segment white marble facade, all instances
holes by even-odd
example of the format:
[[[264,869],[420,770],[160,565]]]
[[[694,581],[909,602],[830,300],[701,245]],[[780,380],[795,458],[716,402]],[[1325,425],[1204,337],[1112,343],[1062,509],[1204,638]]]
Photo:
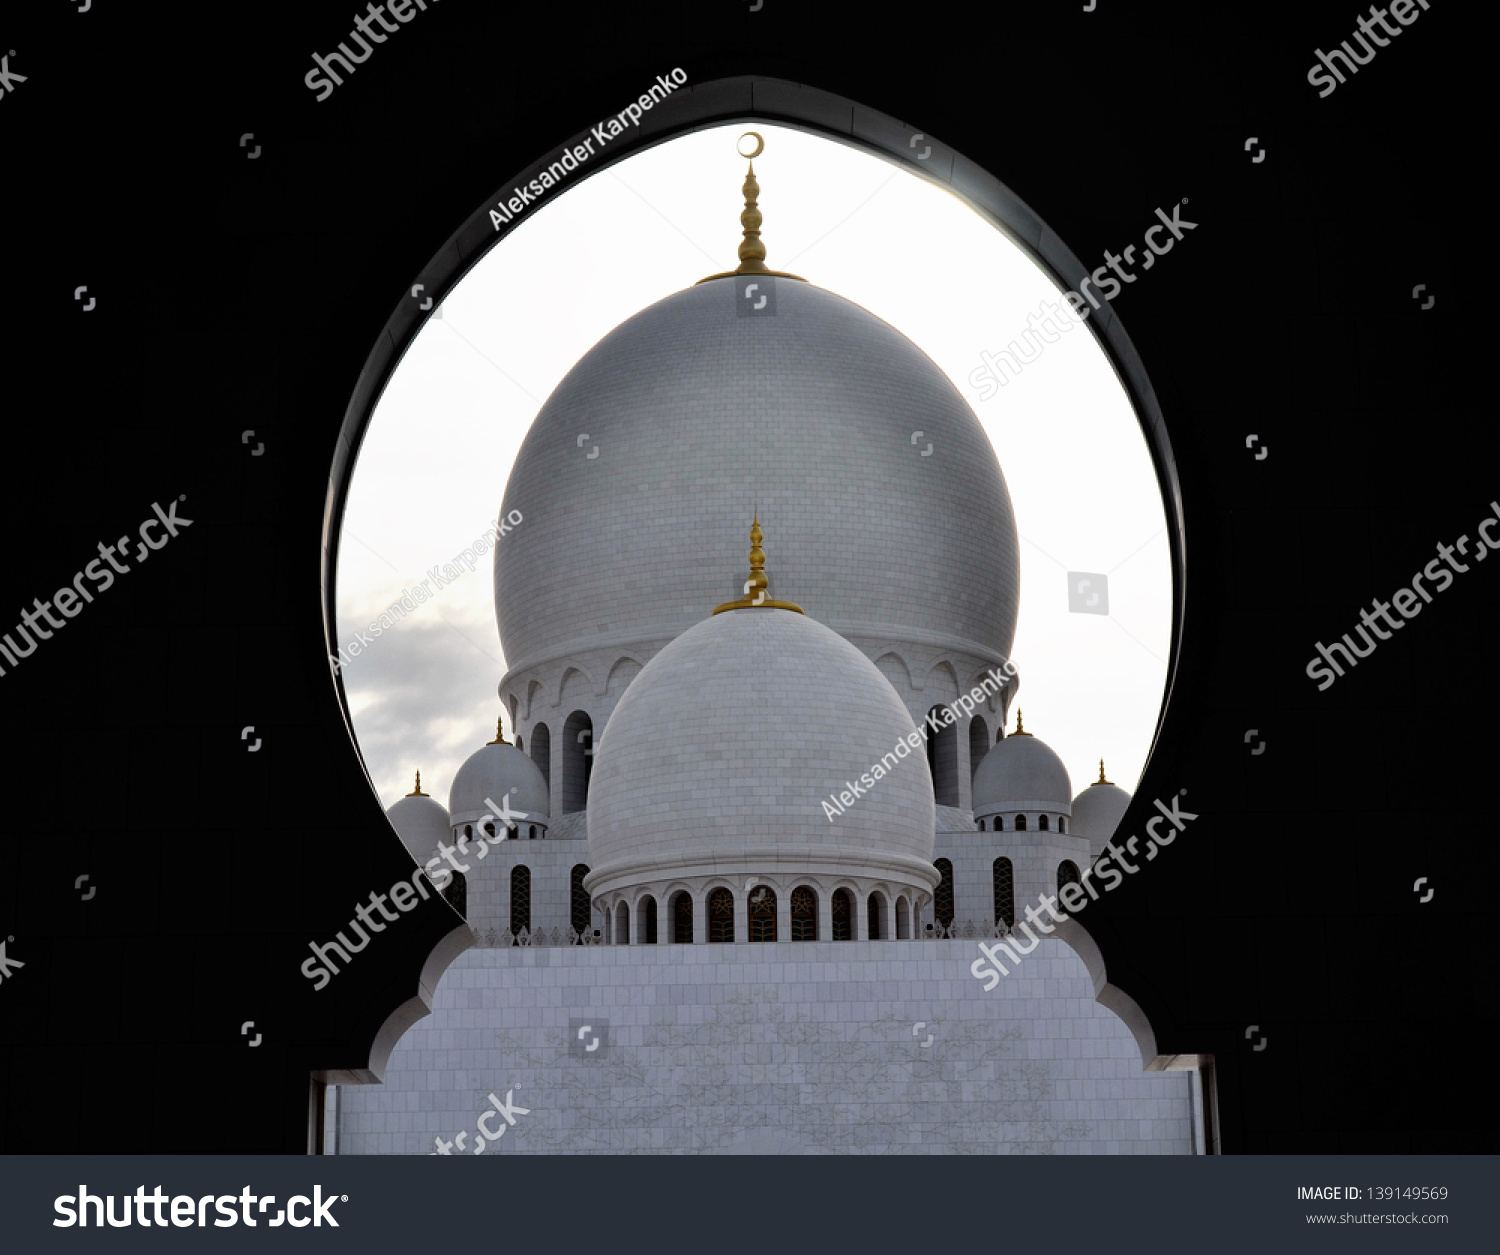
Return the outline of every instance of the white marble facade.
[[[1048,938],[988,994],[968,969],[978,952],[974,941],[807,942],[476,949],[461,955],[438,984],[432,1013],[407,1031],[390,1058],[383,1085],[340,1087],[329,1143],[341,1154],[429,1154],[467,1130],[463,1153],[471,1153],[490,1092],[526,1110],[485,1153],[506,1155],[655,1153],[1188,1154],[1195,1152],[1193,1072],[1144,1072],[1139,1051],[1125,1023],[1096,1002],[1085,964],[1062,941]]]

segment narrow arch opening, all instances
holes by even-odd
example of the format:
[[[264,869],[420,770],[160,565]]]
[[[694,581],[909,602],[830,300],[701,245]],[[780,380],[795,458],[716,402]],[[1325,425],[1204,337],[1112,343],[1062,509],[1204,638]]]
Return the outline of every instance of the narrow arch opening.
[[[708,898],[709,942],[734,942],[735,938],[734,903],[732,894],[728,889],[723,887],[712,890]]]
[[[945,858],[935,860],[934,866],[941,876],[935,891],[934,904],[935,920],[945,929],[951,926],[955,912],[955,892],[953,867],[951,861]]]
[[[832,896],[831,907],[832,940],[854,940],[853,920],[854,912],[852,896],[847,889],[837,889]]]
[[[815,891],[810,886],[799,886],[793,890],[791,898],[791,941],[810,941],[817,940],[817,919],[818,903]]]
[[[590,869],[587,865],[578,864],[573,866],[571,873],[570,906],[570,925],[580,940],[592,930],[592,906],[590,894],[583,888],[583,881]]]
[[[751,891],[748,900],[748,914],[749,940],[753,942],[773,942],[777,940],[777,895],[769,886],[761,885]]]
[[[549,795],[551,790],[550,771],[551,764],[550,733],[548,726],[544,723],[539,723],[534,726],[531,736],[532,743],[529,753],[531,760],[540,770],[548,787]]]
[[[467,892],[466,879],[462,872],[453,871],[451,880],[442,891],[442,897],[459,915],[467,919]]]
[[[990,745],[988,729],[983,717],[975,715],[971,720],[969,727],[969,744],[971,781]]]
[[[510,911],[511,916],[510,929],[511,934],[518,934],[523,929],[531,931],[531,874],[528,866],[518,864],[512,869],[511,878]]]
[[[671,908],[673,924],[673,935],[672,939],[674,944],[692,944],[694,940],[694,904],[691,895],[685,891],[680,891],[671,899]]]
[[[591,718],[583,711],[574,711],[565,721],[562,751],[563,769],[561,808],[564,813],[583,811],[587,806],[588,787],[593,761],[593,728]]]
[[[927,737],[927,755],[934,786],[935,801],[940,806],[959,806],[957,747],[957,723],[939,727],[939,731]],[[928,715],[941,718],[945,707],[933,705]]]
[[[996,923],[1004,922],[1009,927],[1015,924],[1015,915],[1014,872],[1012,862],[1008,857],[1000,857],[995,859],[992,866],[994,917]]]

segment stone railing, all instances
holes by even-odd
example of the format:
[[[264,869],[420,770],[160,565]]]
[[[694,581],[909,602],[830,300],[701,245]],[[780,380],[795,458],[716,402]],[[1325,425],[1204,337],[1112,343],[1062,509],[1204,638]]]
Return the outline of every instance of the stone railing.
[[[485,930],[474,930],[483,945],[490,948],[589,945],[602,945],[603,941],[599,930],[587,930],[581,935],[571,928],[564,930],[554,926],[551,930],[539,928],[534,932],[524,927],[517,934],[491,927]]]
[[[571,927],[565,930],[555,927],[549,930],[540,928],[534,932],[525,928],[515,934],[492,927],[486,930],[476,930],[476,935],[486,948],[605,945],[600,930],[587,930],[581,936]],[[1003,920],[993,924],[976,924],[971,919],[960,923],[956,920],[946,928],[938,923],[920,925],[917,940],[968,940],[1003,939],[1011,935],[1011,930]]]
[[[924,924],[919,938],[925,940],[954,939],[963,940],[1002,939],[1010,935],[1010,929],[1004,920],[991,924],[976,924],[970,919],[961,924],[955,920],[946,929],[940,923]]]

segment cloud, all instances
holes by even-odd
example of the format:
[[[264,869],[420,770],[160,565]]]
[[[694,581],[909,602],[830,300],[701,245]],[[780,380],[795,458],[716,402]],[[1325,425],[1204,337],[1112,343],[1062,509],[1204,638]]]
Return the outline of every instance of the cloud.
[[[501,709],[496,688],[505,669],[491,610],[472,606],[428,604],[379,636],[342,670],[358,744],[383,806],[387,807],[412,790],[414,771],[423,771],[423,789],[445,805],[452,778],[464,760],[494,737],[495,720]]]

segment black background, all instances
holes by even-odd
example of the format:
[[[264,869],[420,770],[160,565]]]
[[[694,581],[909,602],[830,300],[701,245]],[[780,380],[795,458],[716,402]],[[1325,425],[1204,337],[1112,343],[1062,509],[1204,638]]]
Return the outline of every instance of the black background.
[[[1180,653],[1155,751],[1123,830],[1182,787],[1199,819],[1166,858],[1088,911],[1111,977],[1150,1014],[1161,1052],[1216,1055],[1225,1150],[1237,1152],[1473,1152],[1485,1134],[1495,975],[1485,915],[1495,871],[1492,627],[1500,565],[1477,566],[1326,693],[1304,674],[1315,641],[1335,639],[1500,501],[1489,388],[1493,44],[1474,7],[1440,0],[1326,100],[1305,79],[1315,51],[1351,37],[1354,6],[1080,5],[906,6],[714,3],[505,6],[432,0],[322,104],[302,83],[312,55],[348,38],[354,5],[163,7],[33,0],[0,14],[0,51],[26,80],[0,98],[5,244],[3,442],[9,626],[117,538],[176,496],[193,524],[0,679],[6,742],[0,857],[0,938],[25,966],[0,982],[0,1152],[301,1152],[311,1069],[363,1068],[376,1027],[414,992],[424,956],[457,920],[435,901],[404,927],[409,949],[372,947],[321,995],[296,971],[310,938],[330,938],[369,892],[411,872],[355,752],[326,659],[322,549],[338,433],[369,350],[433,253],[511,177],[681,65],[690,86],[748,73],[819,86],[908,122],[990,170],[1085,260],[1136,237],[1155,207],[1190,197],[1191,244],[1115,306],[1149,370],[1176,450],[1186,522]]]

